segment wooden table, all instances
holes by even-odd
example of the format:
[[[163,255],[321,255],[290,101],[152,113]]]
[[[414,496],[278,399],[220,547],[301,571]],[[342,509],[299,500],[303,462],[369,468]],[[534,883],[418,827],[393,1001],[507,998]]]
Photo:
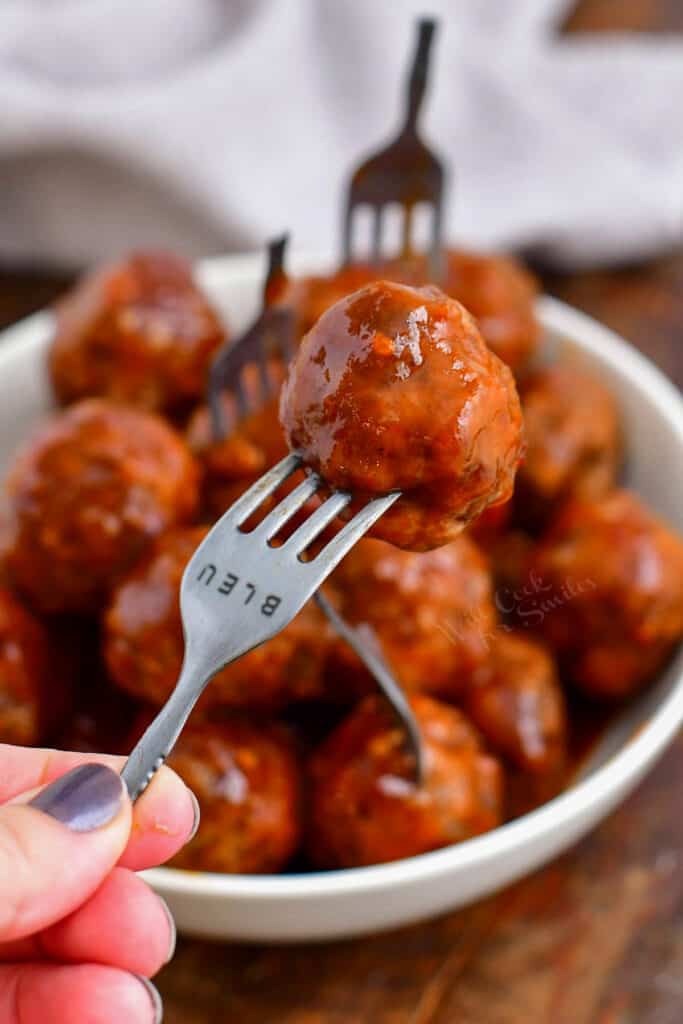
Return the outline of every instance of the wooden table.
[[[248,947],[181,940],[175,960],[157,980],[165,1000],[168,1024],[484,1024],[681,1024],[683,1013],[683,742],[681,736],[631,799],[570,853],[521,883],[466,910],[423,925],[364,940],[298,948]],[[652,264],[608,272],[545,276],[545,286],[552,293],[594,315],[629,338],[678,383],[683,385],[683,253]],[[678,0],[591,0],[582,4],[570,23],[572,29],[604,28],[683,29],[683,4]],[[53,277],[0,272],[0,324],[8,323],[48,301],[67,281]]]

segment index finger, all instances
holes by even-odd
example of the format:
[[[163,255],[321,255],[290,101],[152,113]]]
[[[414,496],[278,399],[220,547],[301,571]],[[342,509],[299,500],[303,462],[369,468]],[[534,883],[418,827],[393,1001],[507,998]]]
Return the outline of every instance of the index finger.
[[[175,772],[165,766],[158,771],[149,787],[134,806],[130,840],[118,864],[136,871],[161,864],[178,852],[196,830],[199,812],[196,799]],[[0,744],[0,803],[6,802],[22,794],[42,787],[78,765],[95,762],[105,764],[120,772],[126,758],[112,755],[67,752],[41,748],[24,748]]]

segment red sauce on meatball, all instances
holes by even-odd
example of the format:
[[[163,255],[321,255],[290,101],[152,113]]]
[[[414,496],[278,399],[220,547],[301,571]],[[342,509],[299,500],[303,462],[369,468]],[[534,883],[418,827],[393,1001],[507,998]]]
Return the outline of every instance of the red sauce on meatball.
[[[378,540],[364,539],[346,556],[332,578],[340,610],[347,620],[354,624],[365,623],[371,626],[381,645],[383,653],[401,684],[407,691],[427,693],[449,699],[459,695],[474,671],[487,656],[490,637],[496,629],[497,616],[493,598],[493,588],[487,561],[473,542],[465,534],[450,544],[431,552],[406,552]],[[348,686],[358,676],[367,678],[367,673],[348,646],[339,641],[336,646],[336,667],[340,690],[344,677]]]
[[[9,590],[0,587],[0,742],[18,745],[34,745],[45,740],[48,733],[57,726],[68,706],[69,692],[68,681],[51,642],[49,631],[36,617],[27,610]]]
[[[599,498],[615,485],[621,461],[621,434],[618,410],[614,398],[598,379],[584,370],[565,365],[557,365],[538,370],[524,378],[520,388],[527,446],[524,460],[518,473],[514,499],[516,519],[531,529],[541,528],[549,522],[564,502],[572,498]]]
[[[172,866],[193,870],[227,873],[269,873],[281,870],[298,846],[301,830],[301,769],[293,744],[284,729],[276,724],[231,717],[219,722],[189,723],[167,761],[195,793],[202,809],[198,833],[171,861]]]
[[[333,487],[351,490],[358,499],[398,490],[404,494],[373,528],[374,535],[405,548],[424,550],[447,543],[488,506],[507,500],[512,491],[515,472],[523,451],[521,410],[510,370],[488,350],[471,317],[461,305],[434,288],[416,289],[383,281],[363,288],[328,310],[303,340],[289,372],[281,397],[281,418],[290,447],[301,450],[307,463]]]
[[[197,509],[198,495],[196,466],[181,437],[159,417],[101,399],[88,399],[49,419],[17,455],[7,478],[2,514],[5,567],[11,580],[40,611],[96,614],[116,580],[138,559],[148,543],[170,525],[191,519]]]
[[[443,287],[446,292],[459,300],[475,318],[484,339],[493,352],[517,373],[524,367],[537,348],[541,332],[535,315],[534,304],[538,291],[536,280],[524,267],[509,257],[452,249],[446,256],[446,277]]]
[[[65,404],[89,396],[105,396],[153,411],[180,412],[203,396],[209,364],[217,348],[225,341],[225,332],[219,318],[195,282],[190,264],[170,252],[137,252],[122,262],[88,274],[56,306],[56,330],[49,354],[48,365],[57,397]]]
[[[500,823],[502,811],[502,775],[498,762],[483,751],[479,736],[461,712],[423,696],[411,699],[420,726],[426,763],[426,777],[420,786],[412,781],[411,764],[404,737],[384,703],[379,698],[367,698],[343,721],[314,755],[311,771],[309,850],[315,863],[325,868],[351,867],[391,861],[433,850],[487,831]]]
[[[224,439],[217,441],[212,440],[209,412],[205,405],[197,409],[189,422],[186,435],[191,449],[199,461],[202,471],[202,493],[204,510],[211,518],[218,518],[250,486],[265,472],[287,455],[288,450],[278,413],[278,398],[273,398],[260,409],[237,421]]]
[[[549,645],[556,651],[570,677],[587,692],[602,697],[624,697],[652,679],[683,635],[683,541],[641,503],[637,496],[627,491],[615,491],[596,501],[574,501],[566,508],[531,555],[531,569],[541,581],[536,622]]]
[[[553,660],[549,652],[536,641],[519,633],[498,630],[491,641],[487,658],[475,674],[463,697],[463,707],[492,749],[522,769],[539,773],[556,772],[562,768],[566,753],[567,724],[565,703]]]

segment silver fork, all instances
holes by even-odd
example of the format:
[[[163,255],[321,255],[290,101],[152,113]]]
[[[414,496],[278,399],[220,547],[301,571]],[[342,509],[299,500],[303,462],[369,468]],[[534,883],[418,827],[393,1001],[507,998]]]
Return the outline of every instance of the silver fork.
[[[375,632],[369,624],[362,623],[353,627],[339,614],[321,590],[315,593],[316,602],[338,633],[354,651],[374,679],[406,735],[410,751],[413,757],[415,781],[420,784],[424,777],[424,754],[421,736],[415,715],[405,694],[396,680],[384,657],[381,644]]]
[[[354,262],[352,239],[354,215],[359,207],[368,207],[373,210],[373,233],[371,257],[376,264],[382,260],[384,212],[391,203],[401,205],[403,212],[403,237],[400,258],[409,257],[414,251],[412,239],[413,212],[417,204],[424,204],[431,211],[431,237],[428,256],[431,278],[437,282],[441,271],[443,202],[445,172],[441,162],[419,137],[418,119],[427,84],[431,46],[437,23],[436,19],[423,18],[418,20],[416,46],[409,74],[403,126],[394,141],[362,162],[355,170],[350,181],[344,214],[342,240],[342,264]]]
[[[293,452],[260,478],[222,516],[196,550],[182,575],[180,604],[185,642],[184,660],[176,688],[131,753],[121,773],[133,801],[142,794],[171,751],[197,701],[210,679],[223,667],[274,636],[292,620],[354,544],[401,495],[398,491],[368,501],[314,557],[304,561],[303,554],[311,543],[353,501],[350,492],[334,491],[301,523],[287,540],[277,547],[270,543],[281,529],[324,484],[319,475],[311,474],[280,501],[250,533],[242,532],[239,527],[295,472],[304,466],[302,457]]]
[[[250,397],[244,385],[243,374],[246,367],[254,365],[258,367],[260,398],[263,403],[274,396],[272,376],[269,371],[269,359],[275,359],[287,364],[294,354],[294,339],[295,319],[293,310],[286,306],[277,304],[284,290],[286,279],[283,260],[288,238],[286,234],[268,243],[268,265],[263,290],[263,307],[258,317],[237,341],[229,340],[217,353],[210,368],[207,399],[210,413],[213,439],[218,441],[224,438],[228,429],[222,399],[224,391],[229,390],[235,398],[238,419],[250,413]]]
[[[269,359],[275,359],[286,365],[293,353],[294,318],[290,308],[275,305],[285,293],[287,282],[285,259],[288,237],[287,233],[268,243],[268,263],[263,289],[263,310],[242,336],[219,351],[212,366],[208,386],[208,403],[211,413],[212,439],[217,442],[225,438],[228,426],[224,417],[223,394],[227,390],[233,395],[239,416],[244,416],[276,396],[275,380],[269,370]],[[412,754],[416,781],[422,780],[423,754],[419,728],[411,707],[382,654],[380,643],[369,625],[353,627],[339,614],[321,592],[315,592],[314,599],[337,633],[357,654],[390,706],[405,735]],[[254,402],[253,392],[245,387],[244,370],[253,364],[259,368],[259,396]]]

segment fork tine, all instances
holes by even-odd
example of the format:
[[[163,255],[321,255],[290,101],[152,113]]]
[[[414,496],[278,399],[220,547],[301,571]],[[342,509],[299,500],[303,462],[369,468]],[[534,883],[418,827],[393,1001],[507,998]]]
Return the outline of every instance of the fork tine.
[[[444,269],[443,265],[442,244],[442,203],[440,197],[438,201],[433,205],[432,212],[432,231],[431,242],[428,257],[431,280],[437,283],[441,281],[442,274]]]
[[[352,261],[352,249],[353,219],[354,209],[352,201],[352,184],[351,184],[344,212],[344,218],[342,236],[342,266],[349,265]]]
[[[248,413],[250,403],[246,385],[243,376],[243,371],[240,371],[236,377],[233,392],[237,409],[237,418],[240,420],[246,417]]]
[[[402,208],[403,213],[402,232],[402,248],[401,257],[405,258],[410,256],[412,252],[412,236],[413,208],[413,204],[405,204]]]
[[[283,360],[286,365],[293,359],[295,348],[295,317],[291,308],[283,309],[280,314],[284,321],[281,333],[281,343]]]
[[[321,485],[322,481],[316,474],[310,474],[289,494],[280,501],[251,532],[255,540],[260,539],[270,541],[292,516],[314,495]]]
[[[259,348],[257,359],[259,382],[261,394],[261,401],[265,403],[271,398],[273,394],[271,377],[270,376],[267,357],[262,344]]]
[[[288,455],[267,472],[236,500],[225,514],[232,521],[235,526],[239,526],[280,486],[302,465],[302,457],[295,452]]]
[[[372,262],[379,263],[381,258],[384,208],[382,205],[377,205],[374,209],[372,247]]]
[[[331,570],[353,546],[400,496],[399,492],[392,493],[370,500],[323,548],[310,562],[304,563],[304,567],[324,569],[325,578]],[[332,495],[328,502],[333,500],[336,495]],[[345,492],[335,492],[341,495]]]
[[[223,407],[222,394],[223,368],[221,359],[215,359],[209,371],[207,394],[211,426],[211,434],[214,439],[219,439],[225,436],[227,429],[226,419]]]
[[[334,492],[303,522],[285,543],[286,547],[298,555],[324,530],[351,501],[351,495],[346,492]]]

